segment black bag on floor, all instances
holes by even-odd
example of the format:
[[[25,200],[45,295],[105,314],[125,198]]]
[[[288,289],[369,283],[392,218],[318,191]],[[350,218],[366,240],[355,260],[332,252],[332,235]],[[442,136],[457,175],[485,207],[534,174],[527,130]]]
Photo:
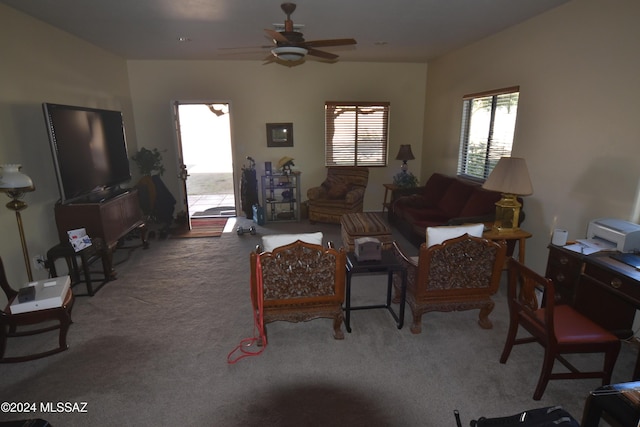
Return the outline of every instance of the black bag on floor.
[[[569,413],[559,406],[538,408],[510,416],[494,418],[488,418],[482,417],[477,420],[470,421],[471,427],[580,427],[580,425]]]

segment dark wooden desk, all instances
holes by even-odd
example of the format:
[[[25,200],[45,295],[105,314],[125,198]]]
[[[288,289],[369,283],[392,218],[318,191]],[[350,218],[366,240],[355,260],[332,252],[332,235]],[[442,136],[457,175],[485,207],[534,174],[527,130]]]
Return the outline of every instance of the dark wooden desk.
[[[622,339],[627,339],[633,336],[633,324],[636,310],[640,309],[640,271],[610,257],[610,252],[601,252],[589,255],[585,255],[550,244],[546,276],[554,281],[560,302],[571,305],[583,314],[613,333]],[[633,375],[633,379],[640,379],[640,354]]]

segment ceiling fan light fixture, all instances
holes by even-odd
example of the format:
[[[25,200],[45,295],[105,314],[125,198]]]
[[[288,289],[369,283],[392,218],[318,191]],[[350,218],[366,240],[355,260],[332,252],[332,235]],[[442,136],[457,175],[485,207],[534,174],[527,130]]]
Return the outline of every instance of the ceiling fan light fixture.
[[[271,52],[274,56],[281,60],[289,62],[297,61],[303,59],[308,52],[308,50],[304,48],[292,46],[280,46],[272,49]]]

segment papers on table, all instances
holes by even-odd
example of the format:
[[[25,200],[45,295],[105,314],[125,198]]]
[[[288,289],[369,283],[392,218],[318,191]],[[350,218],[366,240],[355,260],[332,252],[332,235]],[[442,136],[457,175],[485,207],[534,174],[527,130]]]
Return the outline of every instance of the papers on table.
[[[564,246],[564,248],[579,253],[586,255],[602,251],[612,251],[616,250],[616,246],[614,243],[601,239],[595,238],[590,239],[578,239],[575,243]]]
[[[76,252],[78,252],[84,249],[92,244],[91,240],[88,235],[85,228],[81,228],[79,229],[71,230],[67,232],[69,237],[69,241]]]

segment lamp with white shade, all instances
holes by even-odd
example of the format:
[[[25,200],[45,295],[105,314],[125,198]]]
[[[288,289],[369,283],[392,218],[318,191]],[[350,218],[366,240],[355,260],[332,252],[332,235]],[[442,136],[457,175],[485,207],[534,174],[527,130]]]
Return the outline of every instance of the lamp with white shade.
[[[510,157],[502,157],[498,162],[482,187],[485,189],[502,193],[502,198],[496,204],[496,216],[493,229],[499,233],[508,233],[513,232],[519,229],[519,221],[520,211],[522,204],[517,200],[517,196],[525,196],[533,194],[533,188],[530,179],[527,166],[524,158]]]
[[[21,165],[15,164],[5,164],[0,166],[0,191],[6,193],[12,200],[5,205],[9,209],[15,211],[22,247],[24,259],[29,281],[33,281],[33,279],[23,227],[20,211],[26,209],[27,205],[22,199],[26,192],[30,192],[36,190],[30,177],[20,171]]]

